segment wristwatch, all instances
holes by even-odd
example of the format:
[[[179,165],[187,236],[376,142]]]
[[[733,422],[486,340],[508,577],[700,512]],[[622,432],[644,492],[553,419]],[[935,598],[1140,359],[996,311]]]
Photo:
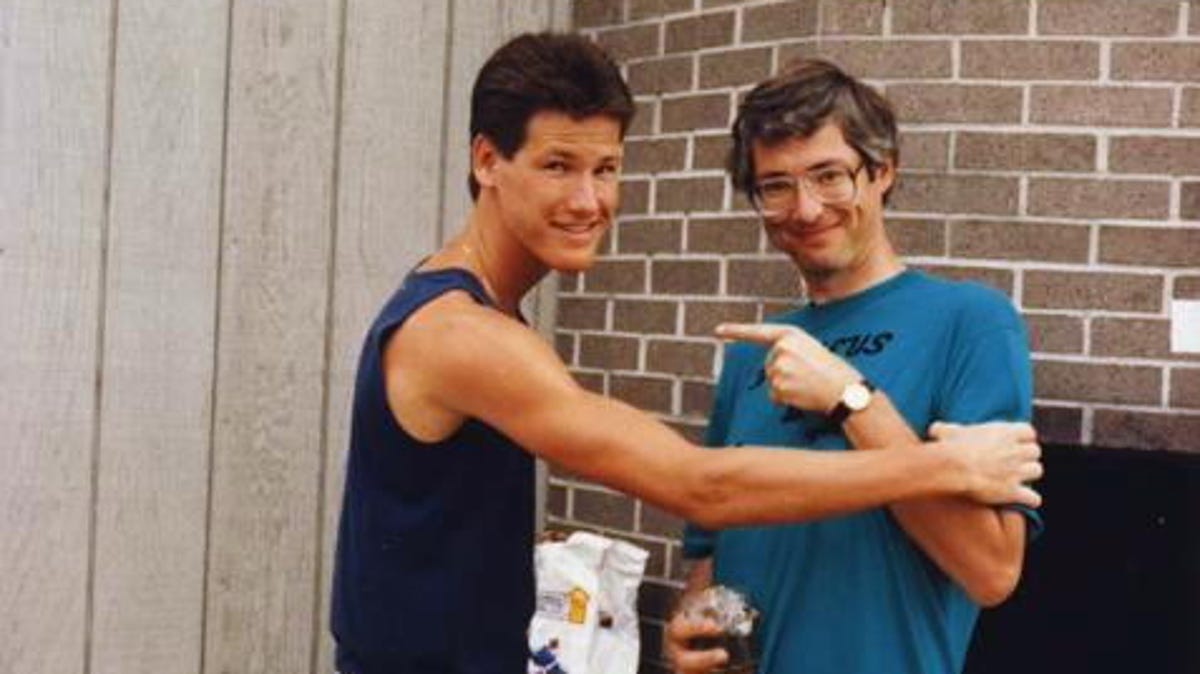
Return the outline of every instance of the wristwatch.
[[[836,405],[827,413],[827,417],[832,424],[841,425],[853,413],[864,409],[870,404],[875,386],[865,379],[847,384],[843,390]]]

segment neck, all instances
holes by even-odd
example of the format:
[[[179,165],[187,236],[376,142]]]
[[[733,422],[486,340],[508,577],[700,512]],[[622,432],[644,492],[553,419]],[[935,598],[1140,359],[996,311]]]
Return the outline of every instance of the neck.
[[[860,263],[849,268],[832,271],[800,269],[809,300],[817,304],[823,304],[839,300],[854,295],[891,279],[905,270],[905,265],[889,248],[885,254],[872,255]]]
[[[544,277],[548,270],[528,253],[514,240],[506,236],[502,225],[488,217],[478,204],[471,211],[465,228],[447,243],[445,247],[430,260],[431,265],[461,267],[470,271],[478,278],[496,306],[507,314],[516,315],[521,301],[525,294]]]

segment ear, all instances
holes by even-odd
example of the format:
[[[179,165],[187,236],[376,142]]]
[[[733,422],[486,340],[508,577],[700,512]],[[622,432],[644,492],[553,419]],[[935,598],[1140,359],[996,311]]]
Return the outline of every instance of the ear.
[[[495,185],[495,171],[496,165],[501,158],[500,153],[492,141],[482,134],[478,134],[472,139],[471,148],[472,173],[481,187],[490,187]]]
[[[875,176],[874,181],[877,185],[881,194],[887,193],[891,188],[895,182],[896,170],[895,161],[889,158],[882,164],[875,169]]]

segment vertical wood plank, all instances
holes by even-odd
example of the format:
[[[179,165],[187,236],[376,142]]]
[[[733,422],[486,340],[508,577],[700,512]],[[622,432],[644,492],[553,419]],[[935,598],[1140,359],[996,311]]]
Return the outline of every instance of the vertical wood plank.
[[[0,627],[0,671],[27,674],[69,674],[82,671],[84,660],[90,537],[97,356],[109,96],[110,4],[106,2],[72,4],[3,1],[0,6],[0,323],[0,458]]]
[[[166,4],[153,0],[123,0],[119,7],[115,68],[110,219],[97,507],[92,674],[194,674],[200,670],[201,653],[215,307],[220,214],[220,191],[228,0],[183,0]]]
[[[444,204],[441,221],[440,241],[446,241],[462,228],[471,204],[467,183],[469,168],[469,126],[471,89],[479,69],[494,50],[508,40],[523,32],[549,30],[555,23],[554,0],[502,0],[480,3],[469,0],[454,0],[450,69],[447,84],[447,132],[445,138],[445,169]]]
[[[34,674],[68,674],[82,671],[84,660],[90,537],[98,330],[104,218],[111,20],[109,3],[80,3],[66,8],[58,3],[0,2],[0,210],[0,415],[2,468],[0,480],[0,671]]]
[[[330,264],[333,151],[342,1],[279,0],[267,3],[235,3],[232,19],[223,241],[220,296],[204,672],[295,674],[310,671],[314,635],[315,565],[317,560],[327,293]]]
[[[333,572],[332,554],[340,511],[354,377],[362,338],[370,321],[405,273],[436,246],[438,230],[443,88],[448,7],[444,0],[354,3],[347,6],[339,164],[338,209],[327,427],[325,510],[321,569],[320,642],[317,672],[333,672],[332,642],[328,630],[330,580]]]

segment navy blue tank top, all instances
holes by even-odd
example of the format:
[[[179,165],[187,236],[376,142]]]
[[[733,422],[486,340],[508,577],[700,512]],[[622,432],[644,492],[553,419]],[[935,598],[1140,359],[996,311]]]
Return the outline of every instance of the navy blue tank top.
[[[534,465],[532,457],[495,429],[470,418],[451,436],[435,444],[418,441],[399,426],[388,406],[382,364],[387,340],[414,311],[448,291],[466,291],[479,303],[494,307],[477,278],[461,268],[411,273],[381,311],[366,336],[357,373],[345,489],[336,552],[332,605],[332,629],[338,644],[338,669],[345,674],[500,674],[525,672],[527,656],[526,631],[533,608]]]

